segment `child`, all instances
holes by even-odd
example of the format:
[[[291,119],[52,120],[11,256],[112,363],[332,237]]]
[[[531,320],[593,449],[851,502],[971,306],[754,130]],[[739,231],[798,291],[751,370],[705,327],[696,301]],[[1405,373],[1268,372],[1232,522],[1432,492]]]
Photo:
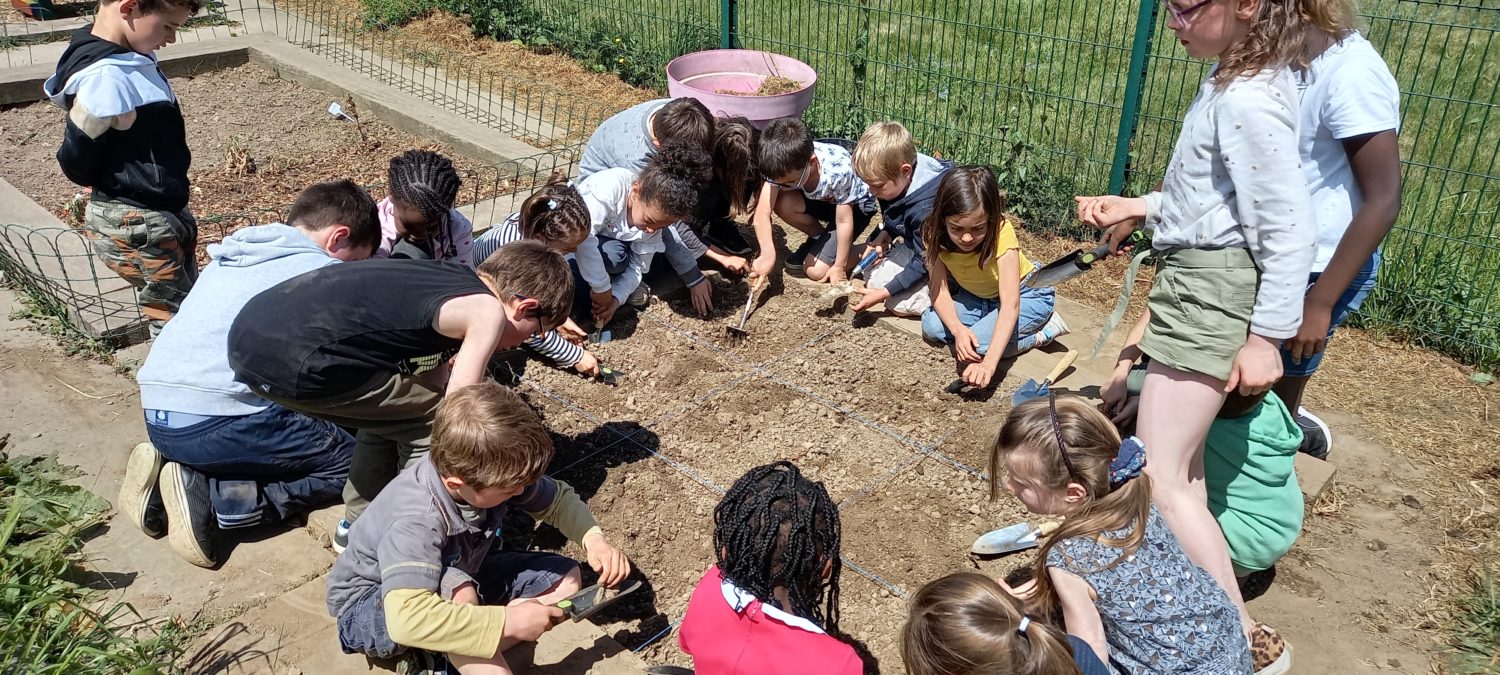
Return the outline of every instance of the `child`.
[[[815,142],[804,124],[797,118],[773,120],[762,133],[757,153],[757,164],[766,181],[751,219],[761,251],[752,266],[752,278],[770,275],[776,256],[771,223],[772,212],[807,236],[807,241],[784,263],[789,271],[804,273],[811,281],[843,282],[854,263],[851,254],[852,240],[866,228],[875,213],[876,205],[867,185],[855,175],[849,150],[839,145]]]
[[[1273,387],[1289,409],[1295,411],[1305,439],[1302,451],[1326,459],[1332,443],[1327,425],[1301,407],[1303,388],[1319,367],[1327,340],[1350,313],[1356,311],[1374,287],[1380,260],[1379,246],[1393,226],[1401,206],[1401,170],[1397,138],[1400,96],[1396,81],[1374,47],[1354,28],[1358,20],[1353,0],[1304,0],[1303,6],[1312,24],[1304,57],[1310,64],[1295,71],[1301,102],[1298,130],[1303,172],[1309,187],[1317,226],[1316,249],[1303,308],[1303,319],[1297,334],[1282,344],[1283,377]]]
[[[681,624],[680,647],[694,658],[695,672],[714,675],[819,673],[857,675],[864,669],[853,648],[824,632],[838,630],[840,555],[840,514],[822,484],[807,480],[791,462],[782,461],[751,469],[732,486],[715,510],[714,550],[717,560],[696,586]]]
[[[345,518],[335,533],[335,549],[346,545],[348,527],[401,467],[420,459],[427,451],[434,412],[446,387],[460,388],[481,381],[490,356],[498,349],[508,349],[559,324],[568,314],[572,293],[571,276],[561,256],[538,242],[522,241],[503,248],[474,270],[453,263],[409,260],[380,260],[321,268],[279,284],[249,300],[229,332],[229,359],[237,378],[259,396],[296,411],[356,429],[356,448],[344,492]],[[450,364],[416,376],[410,360],[457,350]]]
[[[1054,310],[1055,290],[1034,288],[1023,283],[1036,267],[1020,250],[1018,239],[1009,217],[1004,212],[1004,198],[990,169],[980,166],[964,166],[953,169],[940,181],[932,211],[922,227],[932,304],[922,315],[922,332],[928,340],[953,345],[963,381],[979,389],[990,386],[999,360],[1048,344],[1069,331],[1065,322]]]
[[[1160,190],[1140,198],[1078,197],[1079,220],[1103,228],[1144,219],[1161,262],[1148,302],[1152,318],[1139,347],[1152,358],[1141,399],[1137,431],[1150,450],[1157,507],[1195,563],[1205,568],[1234,599],[1247,635],[1257,630],[1238,592],[1224,537],[1208,508],[1201,484],[1204,438],[1228,391],[1252,396],[1270,388],[1281,375],[1280,343],[1297,335],[1314,248],[1314,216],[1306,183],[1288,178],[1302,174],[1297,152],[1297,91],[1287,64],[1300,53],[1307,32],[1300,3],[1170,0],[1168,24],[1191,57],[1218,59],[1189,108]],[[1124,224],[1111,232],[1112,241],[1132,229]]]
[[[43,89],[52,102],[68,111],[65,134],[57,155],[63,173],[76,184],[93,189],[83,224],[97,258],[137,289],[137,301],[154,335],[175,312],[197,278],[196,247],[197,223],[187,208],[189,197],[188,169],[191,160],[181,108],[153,53],[176,40],[176,31],[204,6],[202,0],[101,0],[93,23],[77,30]]]
[[[995,672],[1016,675],[1110,675],[1110,671],[1085,642],[1072,635],[1068,635],[1026,614],[1019,605],[995,580],[979,573],[963,572],[950,575],[926,584],[913,595],[908,618],[902,627],[901,652],[907,675],[988,675]]]
[[[1300,534],[1304,509],[1303,498],[1294,469],[1294,456],[1302,445],[1303,434],[1286,407],[1271,391],[1249,397],[1233,392],[1229,394],[1208,431],[1204,453],[1204,481],[1209,507],[1223,533],[1237,579],[1269,568],[1289,550]],[[1128,338],[1110,381],[1103,389],[1101,409],[1121,428],[1132,427],[1147,366],[1135,362],[1145,358],[1135,344],[1149,323],[1149,316],[1143,316]]]
[[[564,617],[555,604],[582,589],[577,562],[551,553],[500,550],[496,546],[508,507],[520,508],[535,519],[552,524],[583,547],[603,586],[614,587],[631,573],[628,558],[608,542],[589,510],[569,485],[543,475],[553,456],[553,444],[540,420],[515,393],[491,381],[456,389],[439,408],[434,425],[431,455],[405,470],[376,498],[350,536],[349,548],[339,556],[328,578],[327,609],[336,619],[342,650],[387,659],[415,650],[418,664],[439,653],[462,674],[511,673],[502,652],[521,642],[532,642]]]
[[[655,254],[664,250],[662,230],[694,213],[702,185],[707,182],[710,169],[706,155],[689,146],[673,143],[661,148],[638,175],[627,169],[608,169],[591,175],[579,183],[578,189],[588,207],[593,234],[576,252],[580,288],[585,287],[590,291],[593,319],[598,329],[608,325],[620,305],[628,301],[633,306],[644,306],[650,293],[642,281]]]
[[[559,182],[544,186],[525,200],[519,210],[475,240],[473,255],[482,262],[505,245],[523,240],[535,240],[562,254],[573,254],[592,233],[589,211],[581,195],[574,187]],[[581,342],[585,336],[570,317],[557,329],[527,340],[524,344],[560,368],[571,368],[585,376],[598,376],[600,369],[597,357],[574,342]]]
[[[473,230],[471,222],[454,208],[461,180],[450,159],[434,152],[413,150],[393,158],[389,163],[388,176],[389,195],[378,204],[381,219],[382,237],[376,258],[398,257],[456,262],[471,268],[476,264],[472,256]]]
[[[229,363],[228,332],[240,309],[257,293],[305,272],[335,264],[368,258],[380,238],[374,203],[364,189],[347,180],[317,183],[303,191],[291,207],[288,225],[276,224],[245,228],[208,247],[210,262],[174,320],[157,336],[137,377],[150,442],[138,444],[130,455],[118,503],[119,510],[148,535],[160,536],[165,528],[172,548],[194,565],[213,567],[217,562],[213,548],[214,529],[240,528],[284,521],[337,498],[344,485],[354,447],[354,438],[330,422],[307,417],[258,397],[236,379]]]
[[[854,172],[866,183],[881,208],[882,224],[867,243],[866,251],[875,249],[882,259],[866,272],[867,283],[860,300],[850,307],[856,312],[864,311],[883,301],[890,314],[917,318],[932,305],[928,291],[922,224],[929,216],[941,179],[955,165],[950,161],[938,160],[917,152],[911,133],[897,121],[873,123],[864,133],[852,155]]]
[[[1106,417],[1080,398],[1050,396],[1025,402],[1010,411],[993,446],[990,470],[992,499],[1004,486],[1032,513],[1067,516],[1064,523],[1038,551],[1032,602],[1038,612],[1050,612],[1060,607],[1068,632],[1086,641],[1098,657],[1124,673],[1250,673],[1251,657],[1233,603],[1215,581],[1188,558],[1151,503],[1151,479],[1140,473],[1146,457],[1139,441],[1132,437],[1122,441]]]

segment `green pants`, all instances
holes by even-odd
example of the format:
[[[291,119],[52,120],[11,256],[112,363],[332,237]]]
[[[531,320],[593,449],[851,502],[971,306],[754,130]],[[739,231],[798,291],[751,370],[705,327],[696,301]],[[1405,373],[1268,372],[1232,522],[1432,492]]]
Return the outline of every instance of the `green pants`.
[[[198,273],[196,249],[198,235],[196,219],[186,209],[176,213],[149,210],[117,202],[90,201],[87,207],[84,226],[94,253],[104,265],[135,287],[141,312],[157,326],[174,315],[196,280]]]
[[[1248,337],[1250,319],[1258,289],[1259,271],[1249,251],[1242,248],[1220,249],[1175,249],[1161,254],[1158,271],[1148,299],[1150,318],[1147,330],[1138,347],[1154,359],[1177,370],[1206,374],[1221,380],[1227,380],[1232,370],[1234,359]]]

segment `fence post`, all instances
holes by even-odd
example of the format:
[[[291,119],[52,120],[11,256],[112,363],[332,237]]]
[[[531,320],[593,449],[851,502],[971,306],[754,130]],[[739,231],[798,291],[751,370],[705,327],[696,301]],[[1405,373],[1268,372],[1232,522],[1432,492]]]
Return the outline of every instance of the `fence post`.
[[[1125,186],[1125,180],[1130,161],[1130,148],[1135,134],[1142,102],[1144,82],[1147,72],[1147,62],[1159,3],[1151,0],[1138,0],[1140,4],[1130,59],[1127,82],[1117,135],[1109,182],[1108,194],[1120,194]]]
[[[737,0],[721,0],[721,49],[734,49],[739,47],[739,43],[737,31]]]

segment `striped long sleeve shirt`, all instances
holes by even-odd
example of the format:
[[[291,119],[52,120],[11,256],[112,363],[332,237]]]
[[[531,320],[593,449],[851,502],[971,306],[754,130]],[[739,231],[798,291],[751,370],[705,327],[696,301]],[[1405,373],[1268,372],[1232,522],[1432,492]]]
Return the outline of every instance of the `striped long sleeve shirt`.
[[[559,367],[565,368],[574,366],[583,356],[585,350],[563,338],[556,330],[526,340],[523,344],[545,358],[552,360]],[[519,227],[519,213],[511,214],[504,222],[496,224],[473,242],[473,260],[484,261],[504,245],[523,239]]]

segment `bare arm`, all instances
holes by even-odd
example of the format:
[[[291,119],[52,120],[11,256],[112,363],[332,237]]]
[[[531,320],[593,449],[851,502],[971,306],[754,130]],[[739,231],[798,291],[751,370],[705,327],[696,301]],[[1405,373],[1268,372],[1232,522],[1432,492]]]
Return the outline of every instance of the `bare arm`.
[[[841,204],[836,207],[835,214],[835,231],[838,247],[833,267],[843,271],[849,264],[848,256],[852,247],[854,235],[853,206],[849,204]]]
[[[1109,652],[1103,624],[1093,599],[1093,591],[1090,585],[1079,577],[1054,567],[1048,567],[1047,572],[1053,584],[1060,602],[1067,632],[1087,642],[1102,662],[1109,663]]]
[[[999,273],[999,293],[1000,307],[996,315],[996,325],[993,331],[989,349],[982,361],[992,367],[998,363],[1010,341],[1019,318],[1020,308],[1020,279],[1019,252],[1013,249],[998,257],[996,263]]]
[[[948,276],[945,265],[940,258],[934,257],[930,263],[929,280],[932,307],[950,334],[958,335],[958,330],[964,328],[958,318],[956,309],[948,283]]]
[[[447,388],[452,390],[481,382],[485,375],[485,367],[498,346],[504,329],[509,326],[502,303],[495,297],[487,293],[455,297],[443,303],[433,321],[433,329],[447,337],[463,340],[455,359]]]
[[[767,182],[762,187],[751,221],[755,234],[759,251],[752,270],[752,276],[760,277],[769,275],[775,263],[776,254],[771,217],[779,189]]]
[[[1339,244],[1332,259],[1309,294],[1309,300],[1331,308],[1393,227],[1401,206],[1401,174],[1397,133],[1393,130],[1344,140],[1343,145],[1364,199]]]

